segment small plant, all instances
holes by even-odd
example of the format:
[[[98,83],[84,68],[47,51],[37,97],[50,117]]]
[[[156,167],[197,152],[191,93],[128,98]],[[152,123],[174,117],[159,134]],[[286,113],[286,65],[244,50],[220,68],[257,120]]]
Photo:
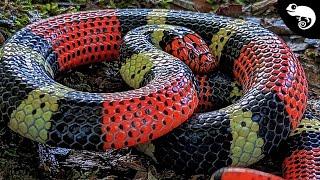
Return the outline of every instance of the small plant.
[[[174,1],[172,0],[161,0],[159,4],[162,8],[166,8],[166,9],[170,8],[170,3]]]
[[[16,18],[14,22],[15,26],[19,29],[23,27],[29,23],[30,21],[29,16],[26,14],[22,14],[21,16]]]
[[[59,14],[61,10],[60,9],[58,5],[58,3],[48,3],[44,5],[42,5],[40,6],[40,10],[42,14],[46,15],[50,15],[51,16]]]
[[[80,10],[80,6],[69,6],[68,8],[60,7],[58,3],[46,3],[48,4],[41,5],[37,5],[38,8],[43,16],[53,16],[61,14],[66,13],[76,12]],[[80,0],[77,2],[82,1],[87,1],[85,0]]]

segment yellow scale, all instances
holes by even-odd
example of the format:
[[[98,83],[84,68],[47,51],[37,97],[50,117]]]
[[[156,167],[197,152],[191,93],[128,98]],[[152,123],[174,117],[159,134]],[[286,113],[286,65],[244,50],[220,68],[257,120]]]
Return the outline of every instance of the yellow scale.
[[[51,120],[53,113],[58,111],[58,100],[66,93],[72,91],[72,89],[64,87],[65,86],[58,87],[57,83],[52,85],[48,85],[44,87],[41,87],[30,92],[25,100],[23,100],[17,108],[11,114],[10,120],[8,126],[14,131],[24,136],[36,141],[43,143],[48,139],[48,131],[51,127]],[[44,66],[46,72],[53,77],[53,72],[50,66],[46,62],[42,55],[35,51],[25,46],[20,45],[15,43],[7,43],[2,52],[1,56],[5,57],[6,55],[10,56],[11,52],[15,52],[19,57],[19,55],[24,57],[28,68],[31,70],[33,69],[32,65],[32,61],[35,61]],[[54,89],[59,89],[59,93],[58,96],[54,96],[49,92]]]

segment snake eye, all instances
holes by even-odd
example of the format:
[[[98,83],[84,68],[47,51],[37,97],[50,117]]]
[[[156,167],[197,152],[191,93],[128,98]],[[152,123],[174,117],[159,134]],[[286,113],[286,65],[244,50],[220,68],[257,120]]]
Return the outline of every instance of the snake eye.
[[[297,7],[297,5],[293,4],[292,6],[291,4],[291,9],[295,10]]]

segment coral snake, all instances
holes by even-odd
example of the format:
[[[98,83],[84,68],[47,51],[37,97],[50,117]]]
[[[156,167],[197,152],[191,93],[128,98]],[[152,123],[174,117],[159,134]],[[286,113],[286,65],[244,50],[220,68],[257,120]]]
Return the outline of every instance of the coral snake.
[[[271,32],[253,23],[212,14],[170,10],[132,9],[110,9],[60,15],[33,23],[18,31],[3,47],[0,52],[0,95],[1,125],[8,125],[10,129],[29,139],[50,145],[77,149],[102,150],[132,146],[139,144],[148,145],[152,156],[168,166],[185,172],[200,173],[213,173],[219,168],[227,166],[246,166],[256,162],[272,151],[278,148],[279,144],[290,136],[293,141],[292,157],[285,160],[288,165],[286,176],[299,175],[301,166],[293,164],[319,155],[319,137],[319,122],[302,118],[306,109],[308,87],[304,71],[298,60],[283,40]],[[121,64],[119,72],[126,83],[134,89],[112,93],[95,93],[78,91],[60,84],[54,80],[58,73],[86,64],[117,59]],[[219,170],[215,178],[227,177],[228,171],[232,178],[240,171]],[[307,141],[301,148],[297,141]],[[252,170],[243,170],[250,176]],[[294,135],[306,134],[306,138]],[[241,86],[243,95],[239,97]],[[307,177],[312,172],[305,172]],[[233,103],[228,106],[227,101]]]

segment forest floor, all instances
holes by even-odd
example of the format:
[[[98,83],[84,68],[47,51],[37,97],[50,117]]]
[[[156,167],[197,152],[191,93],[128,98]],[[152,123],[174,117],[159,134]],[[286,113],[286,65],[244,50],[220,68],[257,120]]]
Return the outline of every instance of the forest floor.
[[[115,0],[70,0],[62,1],[34,0],[19,0],[9,1],[5,0],[0,2],[0,47],[18,30],[27,24],[38,20],[44,18],[64,13],[95,9],[136,7],[139,8],[159,8],[180,9],[205,12],[212,12],[223,15],[230,16],[235,16],[258,23],[279,35],[285,40],[299,58],[305,69],[311,89],[309,94],[313,98],[319,98],[320,90],[320,40],[304,38],[296,35],[288,29],[277,15],[276,8],[276,0],[264,0],[260,1],[248,0],[236,0],[232,1],[216,0],[146,0],[142,1],[134,0],[127,1]],[[6,127],[0,127],[0,179],[146,179],[150,180],[163,179],[207,179],[208,177],[198,175],[186,177],[182,174],[177,174],[173,171],[165,168],[158,165],[149,158],[132,148],[127,148],[119,150],[111,150],[104,153],[100,153],[84,151],[77,151],[60,148],[51,148],[31,142],[16,135],[11,133]],[[112,80],[105,75],[108,70],[108,66],[104,63],[97,65],[93,65],[80,69],[70,71],[58,78],[59,82],[80,90],[101,92],[106,90]],[[281,159],[278,151],[273,153],[256,164],[252,165],[251,168],[262,170],[266,172],[270,172],[274,174],[281,175]],[[74,82],[80,82],[76,87]]]

